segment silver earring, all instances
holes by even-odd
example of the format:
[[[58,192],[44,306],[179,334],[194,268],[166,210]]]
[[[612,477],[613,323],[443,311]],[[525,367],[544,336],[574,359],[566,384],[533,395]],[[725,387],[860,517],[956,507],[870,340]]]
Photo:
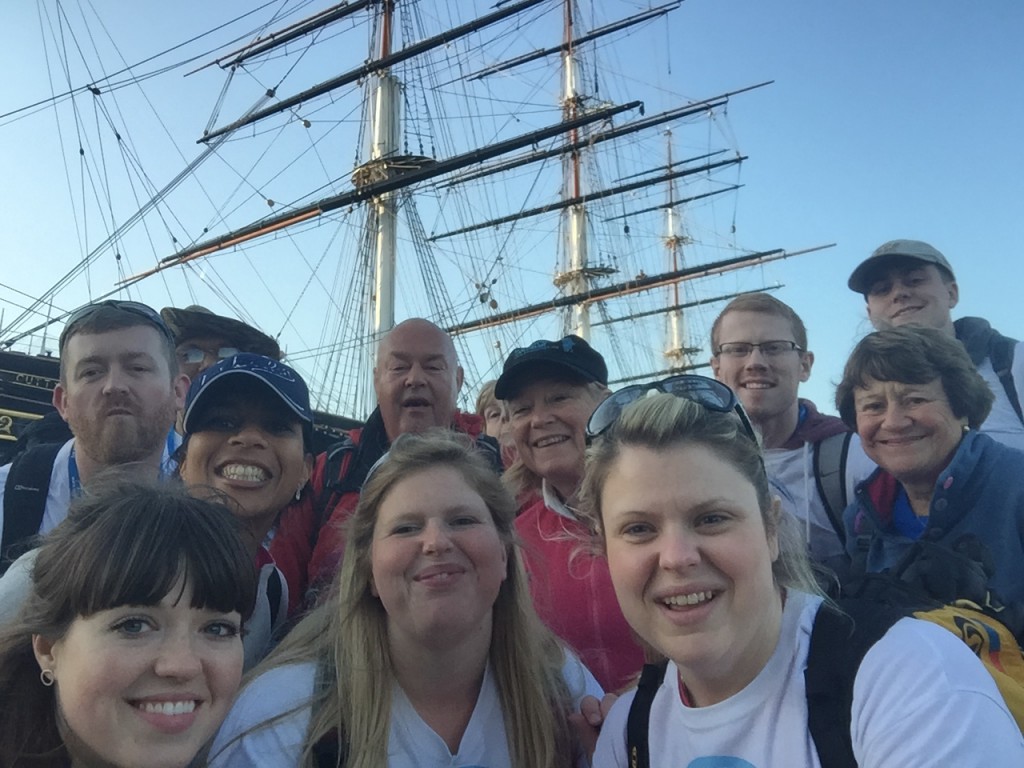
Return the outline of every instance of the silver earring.
[[[294,499],[296,502],[300,500],[301,496],[302,486],[299,486],[296,491],[295,494]]]
[[[43,668],[40,673],[40,680],[43,686],[50,687],[54,685],[55,681],[55,677],[51,669]]]

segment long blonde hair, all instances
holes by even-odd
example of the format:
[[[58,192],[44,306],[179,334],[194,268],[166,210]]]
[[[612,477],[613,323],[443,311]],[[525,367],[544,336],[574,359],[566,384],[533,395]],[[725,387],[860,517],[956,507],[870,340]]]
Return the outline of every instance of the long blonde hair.
[[[494,604],[489,658],[498,686],[513,765],[519,768],[560,768],[574,763],[576,753],[567,717],[572,705],[562,672],[565,653],[552,634],[541,624],[533,607],[514,529],[516,505],[488,464],[463,437],[446,430],[433,430],[419,435],[407,434],[396,440],[385,460],[368,477],[348,527],[345,557],[327,602],[304,619],[277,649],[253,674],[289,663],[315,661],[319,668],[301,766],[315,766],[312,750],[321,739],[337,732],[346,768],[378,768],[386,764],[394,668],[390,657],[385,609],[370,590],[371,546],[378,512],[386,497],[403,478],[438,466],[456,470],[488,506],[507,554],[508,572]]]

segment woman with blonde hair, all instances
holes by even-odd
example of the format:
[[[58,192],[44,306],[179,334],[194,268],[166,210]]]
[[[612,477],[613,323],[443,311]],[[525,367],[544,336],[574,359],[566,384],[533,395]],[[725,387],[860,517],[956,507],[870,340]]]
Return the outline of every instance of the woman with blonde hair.
[[[513,527],[515,504],[486,461],[463,438],[446,431],[402,435],[369,475],[348,528],[345,556],[330,599],[296,627],[243,690],[211,750],[213,766],[345,766],[349,768],[474,765],[554,768],[573,764],[580,756],[568,720],[582,694],[601,691],[594,680],[539,622],[532,608]]]
[[[594,758],[594,768],[637,766],[627,755],[646,754],[648,765],[783,766],[801,768],[841,765],[865,768],[1024,764],[1024,739],[981,662],[960,639],[937,625],[911,618],[897,618],[850,670],[849,689],[823,691],[833,698],[817,699],[822,672],[838,688],[846,683],[840,668],[846,645],[857,645],[862,625],[851,623],[825,641],[817,625],[849,619],[817,595],[803,545],[771,496],[757,440],[732,391],[718,381],[698,376],[679,376],[649,385],[630,387],[613,395],[592,415],[587,432],[596,440],[589,456],[583,490],[585,513],[596,541],[606,554],[615,591],[625,616],[639,636],[667,659],[661,678],[619,698],[604,721]],[[841,699],[836,711],[819,705]]]

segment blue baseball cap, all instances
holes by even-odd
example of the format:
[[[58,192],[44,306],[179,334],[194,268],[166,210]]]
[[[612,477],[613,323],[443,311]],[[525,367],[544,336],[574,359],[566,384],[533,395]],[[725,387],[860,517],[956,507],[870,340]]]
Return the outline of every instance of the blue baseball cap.
[[[245,375],[255,378],[267,386],[304,424],[304,431],[312,430],[313,414],[310,404],[308,388],[302,377],[290,366],[266,356],[247,353],[240,353],[222,360],[203,371],[192,383],[187,395],[182,424],[185,434],[190,432],[190,419],[200,403],[209,392],[215,383],[233,376]]]

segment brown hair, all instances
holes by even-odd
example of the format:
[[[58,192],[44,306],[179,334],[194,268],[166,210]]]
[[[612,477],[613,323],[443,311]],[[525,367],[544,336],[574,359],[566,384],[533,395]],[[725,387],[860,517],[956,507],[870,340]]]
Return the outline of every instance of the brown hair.
[[[67,378],[65,349],[69,340],[73,337],[82,334],[99,334],[139,326],[150,328],[159,335],[164,356],[167,361],[169,374],[171,379],[179,373],[179,368],[176,347],[169,333],[161,333],[155,324],[155,320],[149,320],[141,314],[112,306],[99,306],[73,325],[63,338],[59,352],[60,364],[59,374],[61,383],[66,384]]]
[[[729,302],[715,320],[711,330],[711,346],[713,354],[717,354],[719,342],[719,332],[723,318],[730,312],[751,312],[771,315],[780,317],[788,321],[791,325],[795,343],[803,350],[807,352],[808,344],[806,328],[802,320],[790,306],[770,295],[762,292],[743,294]]]
[[[0,631],[0,766],[18,765],[30,759],[32,765],[65,766],[67,758],[58,726],[55,690],[39,683],[40,669],[32,650],[32,635],[40,635],[55,641],[65,636],[75,619],[123,605],[156,605],[174,588],[183,574],[191,590],[191,607],[237,612],[247,619],[254,607],[257,584],[252,554],[241,537],[240,524],[222,504],[191,497],[177,484],[143,483],[119,470],[93,478],[88,492],[73,502],[68,518],[42,540],[32,567],[32,592],[15,621]]]
[[[855,390],[866,386],[868,379],[921,385],[940,380],[954,416],[967,419],[970,428],[977,429],[988,416],[994,399],[991,389],[981,376],[961,343],[954,337],[937,329],[912,326],[904,326],[874,332],[863,338],[854,349],[845,366],[842,380],[836,390],[836,406],[844,422],[856,430]]]

